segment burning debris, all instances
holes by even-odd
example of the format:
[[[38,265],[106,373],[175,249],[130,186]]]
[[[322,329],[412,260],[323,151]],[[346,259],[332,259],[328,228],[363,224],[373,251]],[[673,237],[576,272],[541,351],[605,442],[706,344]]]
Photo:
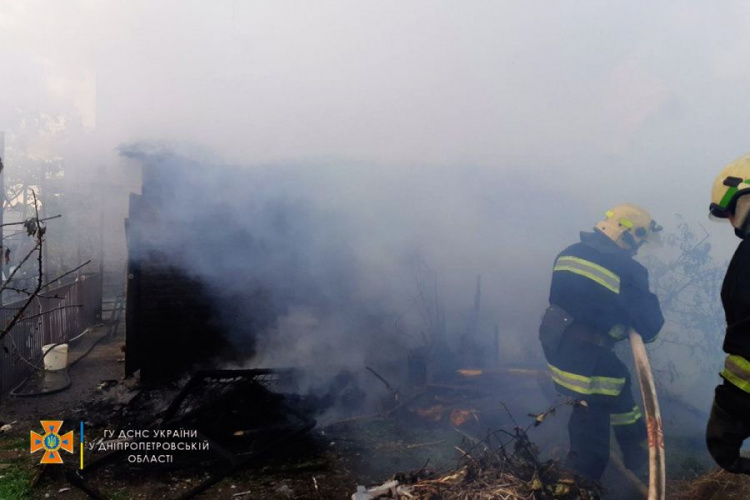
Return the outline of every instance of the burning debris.
[[[355,426],[348,434],[366,435],[381,426],[390,425],[420,430],[420,434],[405,437],[397,431],[392,435],[374,431],[375,450],[388,450],[395,455],[400,451],[403,461],[413,463],[417,457],[414,452],[421,448],[424,466],[415,471],[395,474],[385,483],[369,488],[362,486],[351,496],[355,500],[378,498],[405,499],[479,499],[488,498],[525,499],[596,499],[602,495],[602,488],[567,469],[556,459],[542,460],[540,449],[531,442],[527,432],[539,426],[563,407],[582,403],[570,398],[538,414],[529,414],[534,419],[525,427],[518,424],[502,400],[502,387],[513,387],[512,381],[536,384],[536,374],[520,373],[499,370],[473,371],[467,376],[466,370],[460,370],[442,384],[427,384],[416,394],[404,394],[396,407],[370,419],[369,424],[361,419],[348,419],[334,425]],[[481,439],[475,437],[488,428],[496,429]],[[384,441],[400,435],[401,439],[388,443]],[[427,467],[434,463],[451,464]],[[399,461],[391,457],[393,464]],[[382,461],[374,456],[373,461]]]

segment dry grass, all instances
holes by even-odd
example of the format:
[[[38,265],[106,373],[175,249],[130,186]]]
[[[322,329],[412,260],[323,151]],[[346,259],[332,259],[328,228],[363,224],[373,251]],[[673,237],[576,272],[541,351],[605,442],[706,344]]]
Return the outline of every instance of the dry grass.
[[[559,477],[552,481],[542,481],[536,473],[527,481],[512,472],[494,469],[477,469],[466,465],[460,469],[435,478],[422,480],[408,487],[406,491],[413,496],[399,496],[399,498],[410,498],[426,500],[440,499],[445,500],[488,500],[492,499],[511,500],[560,499],[592,499],[599,498],[599,490],[594,486],[585,487],[572,478]]]
[[[690,481],[670,481],[670,498],[685,500],[731,500],[750,499],[750,476],[730,473],[718,468],[706,474]]]
[[[440,500],[476,500],[493,499],[514,500],[573,499],[592,500],[601,497],[601,487],[581,478],[552,460],[541,462],[538,457],[538,451],[521,428],[516,428],[513,432],[491,433],[485,440],[477,440],[466,435],[463,443],[455,448],[460,454],[459,466],[450,470],[430,471],[421,470],[414,473],[399,474],[395,478],[400,485],[394,497],[399,499]],[[497,439],[501,435],[508,439]]]

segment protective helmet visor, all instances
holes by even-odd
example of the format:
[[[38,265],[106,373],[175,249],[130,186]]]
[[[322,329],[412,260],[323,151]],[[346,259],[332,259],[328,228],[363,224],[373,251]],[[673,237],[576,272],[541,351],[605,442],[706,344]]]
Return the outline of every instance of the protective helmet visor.
[[[632,229],[630,229],[623,234],[623,237],[628,245],[634,250],[636,250],[646,243],[661,243],[659,234],[664,228],[653,220],[651,220],[648,229],[644,227],[639,227]]]
[[[653,219],[650,224],[649,229],[647,233],[647,242],[651,245],[656,246],[660,246],[663,244],[662,235],[664,228]]]

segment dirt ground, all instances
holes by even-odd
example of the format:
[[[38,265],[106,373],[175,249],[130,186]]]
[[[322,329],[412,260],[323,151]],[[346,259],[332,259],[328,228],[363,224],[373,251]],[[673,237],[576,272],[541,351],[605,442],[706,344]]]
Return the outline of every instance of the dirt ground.
[[[122,359],[124,355],[121,349],[124,341],[124,328],[120,328],[111,334],[108,325],[92,328],[77,345],[71,347],[69,359],[74,365],[67,370],[71,381],[69,389],[43,396],[16,398],[10,397],[0,400],[0,421],[11,425],[11,430],[0,435],[0,498],[62,498],[63,494],[70,498],[88,498],[70,491],[58,492],[68,486],[63,476],[61,466],[39,467],[39,455],[31,455],[29,451],[29,431],[41,432],[40,420],[66,420],[63,431],[72,430],[71,417],[81,411],[83,402],[102,397],[103,393],[96,388],[105,380],[122,380],[123,370]],[[90,348],[90,352],[77,362],[74,362]]]
[[[0,435],[0,500],[61,498],[75,500],[90,497],[70,485],[65,476],[66,471],[75,469],[78,463],[78,448],[70,457],[64,452],[65,465],[39,466],[39,455],[29,454],[29,431],[40,431],[40,420],[66,420],[62,431],[75,430],[82,419],[86,424],[86,440],[101,436],[101,429],[90,428],[97,415],[88,414],[92,407],[116,405],[120,396],[117,386],[132,386],[132,382],[123,380],[123,359],[124,330],[122,326],[111,336],[107,336],[107,327],[92,330],[87,339],[71,349],[69,358],[73,361],[98,341],[90,353],[69,369],[71,386],[62,392],[38,397],[8,398],[0,401],[0,422],[11,424],[12,429]],[[371,453],[339,434],[350,432],[351,426],[344,425],[315,431],[309,438],[289,445],[281,460],[271,456],[259,467],[241,472],[221,482],[197,498],[347,498],[356,490],[357,480],[350,468],[360,471],[360,481],[368,475],[375,481],[379,474],[363,473],[369,460],[362,459]],[[159,473],[141,477],[105,473],[94,482],[111,500],[173,498],[180,492],[188,490],[204,478],[201,472],[187,473]],[[402,467],[407,468],[425,463],[422,455],[409,461],[409,439],[417,437],[404,434],[404,440],[383,449],[390,453],[401,448],[406,451],[395,460],[382,460],[389,470],[383,478]],[[404,429],[388,429],[389,439]],[[93,455],[86,449],[86,462]],[[429,447],[424,447],[420,452],[429,452]]]

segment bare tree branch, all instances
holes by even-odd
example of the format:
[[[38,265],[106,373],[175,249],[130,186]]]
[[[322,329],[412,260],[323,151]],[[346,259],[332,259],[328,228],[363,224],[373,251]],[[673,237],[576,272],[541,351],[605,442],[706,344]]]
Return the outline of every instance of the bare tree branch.
[[[31,296],[33,292],[23,289],[8,286],[4,288],[4,290],[13,291]],[[45,295],[41,294],[37,294],[38,297],[48,299],[62,299],[63,297],[56,295]],[[7,309],[6,307],[2,309]],[[46,287],[42,287],[43,289]]]
[[[59,214],[57,215],[48,217],[40,219],[37,217],[24,221],[18,222],[0,224],[0,227],[12,226],[17,225],[25,225],[28,221],[29,220],[33,220],[37,222],[37,223],[59,218],[61,218],[63,214]],[[38,214],[38,208],[37,210],[37,216]]]
[[[82,304],[75,304],[73,305],[68,305],[60,306],[40,312],[40,313],[28,316],[24,316],[19,320],[26,320],[42,316],[51,312],[65,309],[78,308],[84,307]]]
[[[74,273],[92,262],[90,259],[85,262],[74,268],[66,272],[51,280],[42,286],[41,289],[45,289],[56,282]]]
[[[4,338],[19,321],[32,301],[42,289],[43,281],[43,242],[46,229],[41,223],[39,219],[38,204],[35,191],[32,190],[34,201],[35,212],[36,232],[35,236],[37,240],[36,246],[38,254],[38,274],[36,288],[7,324],[0,332],[0,341]]]

